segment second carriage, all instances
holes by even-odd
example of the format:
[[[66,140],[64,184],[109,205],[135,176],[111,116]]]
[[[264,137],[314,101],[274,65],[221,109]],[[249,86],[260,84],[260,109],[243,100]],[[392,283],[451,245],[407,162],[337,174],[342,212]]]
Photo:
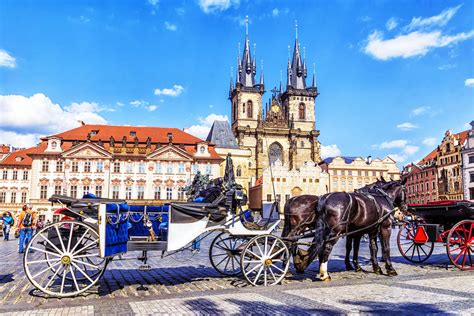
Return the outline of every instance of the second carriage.
[[[410,215],[408,220],[400,229],[397,238],[398,247],[403,257],[410,262],[421,263],[430,258],[434,250],[435,244],[443,244],[446,248],[446,252],[450,260],[454,266],[462,270],[474,270],[474,203],[467,201],[437,201],[422,205],[412,205],[409,209]]]

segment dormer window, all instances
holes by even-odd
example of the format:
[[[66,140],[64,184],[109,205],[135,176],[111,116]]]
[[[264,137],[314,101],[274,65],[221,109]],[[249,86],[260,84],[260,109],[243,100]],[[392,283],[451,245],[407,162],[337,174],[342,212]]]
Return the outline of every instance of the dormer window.
[[[98,130],[91,130],[90,135],[93,136],[98,134]]]
[[[200,147],[200,152],[203,153],[205,152],[205,147],[203,146]]]
[[[17,156],[15,159],[15,161],[19,162],[23,160],[24,159],[20,156]]]
[[[136,137],[136,132],[134,131],[130,131],[130,136],[132,137]]]

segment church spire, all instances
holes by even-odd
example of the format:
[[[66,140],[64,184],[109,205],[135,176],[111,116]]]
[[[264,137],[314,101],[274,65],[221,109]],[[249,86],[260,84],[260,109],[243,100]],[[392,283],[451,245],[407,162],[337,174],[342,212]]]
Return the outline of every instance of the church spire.
[[[261,64],[260,79],[260,88],[263,89],[264,85],[264,71],[263,60],[261,60]]]
[[[303,62],[301,57],[299,41],[298,40],[298,36],[297,27],[298,29],[297,21],[295,21],[295,42],[293,52],[293,57],[291,63],[291,73],[290,70],[288,76],[290,80],[289,85],[296,89],[306,89],[306,84],[305,80],[306,76],[306,66]]]
[[[240,65],[240,76],[239,80],[241,84],[245,87],[253,87],[255,84],[256,65],[254,59],[252,59],[250,48],[250,43],[248,35],[248,26],[249,22],[248,20],[248,16],[246,16],[246,31],[244,48],[243,55]]]
[[[230,97],[233,90],[234,90],[233,75],[232,77],[233,71],[233,67],[231,67],[230,72],[230,82],[229,93],[229,97]]]
[[[312,88],[315,89],[316,87],[315,71],[315,63],[313,63],[313,69],[312,84]]]
[[[282,70],[280,70],[280,79],[279,94],[281,95],[283,93],[282,80]]]

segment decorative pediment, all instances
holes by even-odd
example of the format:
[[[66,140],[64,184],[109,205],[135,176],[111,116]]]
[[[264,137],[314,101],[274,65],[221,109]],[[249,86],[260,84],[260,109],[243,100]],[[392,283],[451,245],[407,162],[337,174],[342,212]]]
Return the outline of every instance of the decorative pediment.
[[[141,179],[137,180],[137,185],[142,186],[144,186],[146,184],[146,180],[144,179]]]
[[[129,186],[133,185],[134,181],[131,177],[127,177],[126,181],[125,179],[125,183],[128,187]]]
[[[103,148],[92,143],[87,142],[73,147],[62,154],[62,157],[67,158],[112,158],[109,152],[108,152]]]
[[[153,182],[154,185],[157,186],[161,185],[163,182],[161,179],[155,179]]]
[[[167,179],[165,182],[166,186],[170,187],[173,186],[173,185],[175,181],[171,179]]]
[[[97,185],[102,185],[104,183],[104,179],[98,178],[94,180],[94,183]]]
[[[156,160],[171,161],[191,161],[193,160],[191,156],[184,150],[172,145],[167,145],[169,146],[162,147],[158,149],[151,153],[148,157],[148,159]]]
[[[120,185],[121,181],[120,179],[116,178],[111,181],[112,183],[112,185]]]
[[[90,185],[92,181],[91,178],[87,177],[83,179],[82,180],[82,184],[85,185]]]
[[[79,179],[74,177],[69,180],[69,181],[71,185],[77,185],[77,184],[79,181]]]
[[[49,183],[49,179],[43,177],[43,178],[40,179],[39,182],[41,185],[47,185]]]
[[[63,179],[61,178],[55,178],[53,181],[55,185],[59,185],[63,183]]]

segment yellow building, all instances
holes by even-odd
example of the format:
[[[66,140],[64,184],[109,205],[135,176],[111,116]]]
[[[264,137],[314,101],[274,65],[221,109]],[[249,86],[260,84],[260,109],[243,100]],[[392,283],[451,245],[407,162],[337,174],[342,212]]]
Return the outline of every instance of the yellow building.
[[[388,156],[382,159],[364,159],[360,157],[330,157],[323,160],[320,164],[321,168],[329,173],[330,180],[329,183],[329,192],[353,192],[354,190],[376,181],[382,177],[388,180],[400,180],[400,172],[394,160]]]

